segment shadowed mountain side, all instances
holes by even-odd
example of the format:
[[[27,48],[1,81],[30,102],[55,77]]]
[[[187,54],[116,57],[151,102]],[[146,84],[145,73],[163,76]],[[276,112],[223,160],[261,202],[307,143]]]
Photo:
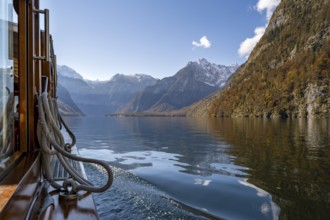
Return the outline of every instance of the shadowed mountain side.
[[[74,102],[71,97],[70,94],[62,85],[58,84],[57,88],[57,92],[59,109],[61,114],[67,116],[83,116],[84,114]]]
[[[175,77],[170,77],[165,79],[158,83],[154,86],[147,87],[143,92],[138,95],[124,108],[123,112],[142,112],[146,111],[151,112],[159,112],[170,111],[174,110],[179,109],[197,101],[209,94],[215,91],[218,88],[207,85],[204,83],[197,81],[193,79],[184,79],[182,80]]]
[[[224,117],[317,117],[329,117],[330,99],[330,23],[330,1],[324,0],[307,1],[303,0],[296,1],[282,0],[280,4],[275,11],[263,36],[252,52],[247,61],[232,77],[222,91],[194,105],[188,113],[189,116],[199,117],[201,116]]]
[[[73,99],[82,111],[88,115],[102,115],[115,112],[122,107],[139,92],[140,92],[147,86],[154,85],[158,80],[148,75],[141,74],[129,75],[117,74],[107,81],[96,81],[84,80],[83,77],[72,69],[66,66],[59,66],[58,70],[59,76],[59,81],[70,93]]]
[[[128,76],[120,74],[117,74],[109,81],[104,85],[104,93],[108,95],[109,102],[113,108],[112,112],[116,112],[117,110],[122,108],[138,93],[144,90],[148,86],[154,85],[157,81],[156,79],[150,76],[141,74],[137,74],[133,76]]]

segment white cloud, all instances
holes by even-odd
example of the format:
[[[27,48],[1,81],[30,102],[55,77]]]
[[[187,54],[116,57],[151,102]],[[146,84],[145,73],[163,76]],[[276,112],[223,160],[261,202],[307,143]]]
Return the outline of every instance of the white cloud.
[[[259,0],[256,6],[256,9],[260,12],[264,11],[265,9],[267,13],[266,16],[267,14],[267,18],[268,20],[270,19],[273,12],[277,6],[280,2],[282,0]]]
[[[257,11],[262,12],[266,9],[266,14],[267,22],[264,27],[257,27],[254,32],[256,34],[251,38],[246,38],[240,45],[240,49],[239,47],[238,53],[241,57],[245,56],[247,59],[250,54],[255,46],[263,35],[265,31],[269,21],[273,13],[277,6],[281,1],[282,0],[258,0],[258,1],[255,7]]]
[[[192,44],[194,47],[195,49],[195,47],[210,48],[211,46],[211,42],[208,40],[206,36],[204,36],[198,41],[200,42],[193,41]]]
[[[254,32],[255,32],[255,34],[252,38],[248,38],[243,41],[240,45],[238,52],[241,57],[246,56],[247,59],[249,55],[252,51],[255,46],[263,35],[265,31],[265,27],[257,27]]]

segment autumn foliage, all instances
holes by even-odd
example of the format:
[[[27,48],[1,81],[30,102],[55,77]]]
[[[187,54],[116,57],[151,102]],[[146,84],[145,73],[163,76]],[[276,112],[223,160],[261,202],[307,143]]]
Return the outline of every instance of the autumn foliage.
[[[208,104],[208,116],[223,117],[231,116],[284,117],[328,116],[330,105],[330,90],[329,86],[330,76],[330,2],[325,0],[282,0],[281,4],[276,9],[264,35],[252,52],[249,58],[233,76],[225,89],[215,95],[212,102]]]

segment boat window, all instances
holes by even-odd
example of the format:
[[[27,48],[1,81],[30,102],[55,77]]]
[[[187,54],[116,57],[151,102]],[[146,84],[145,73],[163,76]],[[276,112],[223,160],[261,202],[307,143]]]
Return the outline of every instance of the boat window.
[[[12,0],[2,0],[0,3],[0,175],[1,173],[1,169],[5,166],[6,158],[9,158],[15,151],[17,140],[15,132],[18,128],[18,122],[15,129],[15,120],[18,120],[18,116],[15,113],[15,96],[14,89],[15,67],[17,70],[17,53],[16,56],[14,47],[18,47],[14,43],[14,35],[17,35],[17,16],[14,11],[13,7]]]

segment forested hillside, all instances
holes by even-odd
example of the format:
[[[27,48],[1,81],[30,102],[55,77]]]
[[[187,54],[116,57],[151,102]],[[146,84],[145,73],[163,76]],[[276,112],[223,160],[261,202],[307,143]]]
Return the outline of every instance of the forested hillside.
[[[329,116],[330,100],[329,78],[330,70],[330,4],[329,0],[283,0],[275,11],[263,36],[250,55],[247,61],[233,76],[223,90],[203,101],[194,105],[188,115],[197,116],[205,115],[219,117],[240,117],[244,116],[255,117],[284,117]]]

